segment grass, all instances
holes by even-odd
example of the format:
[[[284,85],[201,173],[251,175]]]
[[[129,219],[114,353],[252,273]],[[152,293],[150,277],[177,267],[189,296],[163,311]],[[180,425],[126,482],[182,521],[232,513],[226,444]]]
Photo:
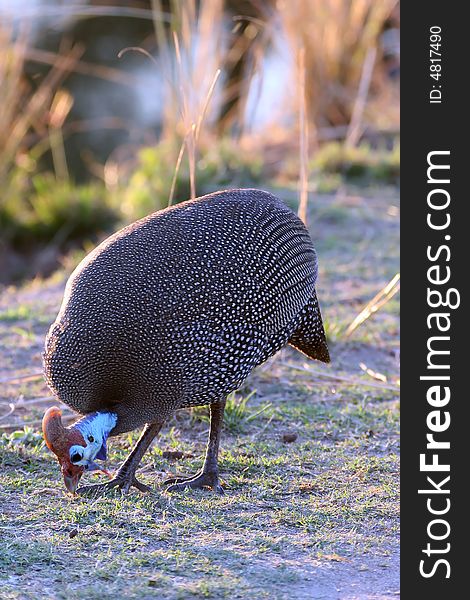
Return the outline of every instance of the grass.
[[[307,2],[299,0],[278,4],[278,16],[282,30],[288,42],[291,53],[295,56],[297,49],[303,48],[305,52],[307,103],[311,125],[317,126],[350,124],[356,98],[359,89],[363,65],[369,50],[378,46],[381,33],[385,23],[392,13],[397,4],[396,0],[383,0],[377,3],[370,0],[359,0],[355,2],[345,2],[338,0],[311,0]],[[367,120],[379,122],[383,115],[375,106],[375,113],[369,109],[373,98],[369,98],[367,104]],[[384,94],[384,82],[379,76],[374,83],[374,99]],[[390,112],[389,119],[397,119],[396,104],[392,102],[387,107]]]
[[[172,142],[164,142],[156,146],[141,149],[138,154],[137,164],[130,175],[123,178],[115,191],[114,197],[119,199],[114,202],[119,208],[121,219],[131,221],[168,206],[175,163],[177,158],[177,148]],[[259,182],[262,174],[262,159],[254,152],[241,152],[237,144],[226,138],[201,149],[195,165],[195,175],[198,185],[198,196],[229,187],[250,187]],[[185,156],[177,173],[174,183],[173,203],[184,201],[191,197],[189,163]]]
[[[364,305],[396,272],[398,261],[398,207],[395,189],[382,188],[379,196],[372,190],[314,197],[309,220],[320,261],[318,293],[330,336],[331,366],[310,362],[292,349],[287,349],[256,370],[240,391],[229,398],[221,447],[220,468],[226,495],[222,497],[194,490],[171,496],[159,484],[167,475],[195,473],[202,464],[208,425],[206,408],[177,412],[142,461],[140,478],[155,489],[151,496],[134,491],[124,498],[116,494],[94,501],[66,496],[56,461],[44,445],[37,427],[47,403],[18,404],[9,420],[13,427],[0,429],[0,598],[137,598],[289,598],[393,597],[398,587],[398,521],[399,417],[397,392],[368,386],[373,380],[360,364],[384,376],[393,387],[398,379],[398,306],[394,298],[346,339],[341,334]],[[37,280],[18,288],[7,288],[0,297],[0,379],[38,371],[44,334],[59,307],[65,275],[61,273],[46,281]],[[0,399],[0,417],[7,413],[8,404],[48,395],[41,379],[3,383]],[[111,441],[109,464],[113,469],[125,458],[139,431]],[[296,204],[296,191],[279,190],[284,200]],[[165,457],[164,450],[179,450],[184,454],[180,460]],[[290,367],[308,364],[319,376]],[[346,381],[322,377],[321,373],[343,377]],[[29,337],[20,334],[17,329],[28,331]]]
[[[37,585],[36,594],[46,579],[58,597],[132,597],[150,588],[170,598],[201,597],[288,597],[290,586],[303,581],[298,562],[306,568],[323,553],[349,560],[369,552],[382,554],[390,549],[390,537],[397,533],[396,479],[399,459],[391,448],[384,456],[379,449],[387,439],[396,443],[396,422],[390,424],[387,414],[394,401],[381,401],[371,410],[363,411],[360,427],[355,424],[358,406],[343,395],[333,404],[317,399],[314,408],[298,392],[298,402],[285,399],[270,428],[262,431],[263,420],[260,414],[258,425],[238,438],[225,431],[221,465],[227,493],[222,499],[199,491],[170,497],[159,488],[154,472],[172,472],[175,466],[152,452],[147,459],[147,473],[141,477],[156,488],[155,496],[133,494],[125,498],[116,496],[93,501],[66,498],[57,484],[58,468],[44,448],[14,434],[4,447],[1,478],[5,518],[0,526],[4,538],[0,560],[0,570],[6,576],[4,589],[9,590],[9,574]],[[275,431],[295,424],[301,434],[298,443],[282,444]],[[194,472],[200,464],[200,456],[181,460],[177,471]],[[113,464],[123,457],[123,443],[110,459]],[[195,430],[182,427],[181,436],[192,438]],[[365,433],[374,426],[376,440]],[[165,432],[157,445],[165,447]],[[275,564],[284,563],[278,572]]]
[[[234,433],[242,433],[247,431],[251,422],[258,418],[263,413],[273,415],[272,411],[266,412],[272,407],[271,403],[265,403],[261,406],[253,407],[253,402],[249,402],[257,392],[253,390],[244,395],[236,392],[230,394],[227,398],[224,415],[224,425],[227,431]],[[200,406],[192,410],[192,417],[204,422],[209,422],[209,418],[206,410]]]
[[[335,142],[331,142],[323,146],[316,154],[311,164],[312,170],[324,176],[337,174],[349,182],[379,181],[387,184],[398,184],[400,175],[400,146],[396,143],[392,150],[384,149],[375,149],[366,143],[351,147]]]
[[[91,238],[95,238],[104,232],[111,232],[119,220],[119,212],[108,199],[105,187],[97,182],[78,186],[69,181],[58,182],[52,174],[34,176],[29,184],[15,189],[10,187],[0,208],[0,223],[6,240],[15,248],[41,247],[47,245],[63,247],[66,242],[81,241]]]
[[[176,146],[170,142],[163,142],[157,146],[142,148],[139,152],[131,173],[124,176],[112,186],[106,187],[103,182],[96,181],[77,186],[70,180],[59,181],[51,174],[33,174],[25,168],[17,168],[13,170],[10,183],[0,202],[0,225],[5,241],[15,249],[42,248],[47,245],[66,248],[103,235],[117,228],[118,224],[128,223],[167,206],[169,200],[177,152]],[[227,138],[200,150],[195,169],[200,195],[228,187],[250,187],[259,182],[262,174],[262,160],[254,151],[239,153],[239,148]],[[174,204],[190,197],[189,174],[189,164],[185,157],[175,180]]]
[[[13,322],[28,319],[31,317],[31,309],[27,305],[21,304],[20,305],[8,308],[0,313],[0,321]]]
[[[71,108],[58,101],[59,87],[70,70],[74,67],[79,54],[76,48],[56,56],[48,75],[35,87],[27,83],[24,77],[24,72],[28,51],[28,27],[23,23],[12,24],[7,17],[0,24],[0,101],[2,108],[0,115],[0,181],[8,182],[9,172],[20,162],[25,160],[25,150],[35,152],[40,140],[48,146],[54,145],[52,141],[52,130],[62,123]],[[26,140],[31,130],[42,133],[38,136],[34,136],[36,143]]]
[[[72,46],[65,38],[57,54],[37,50],[30,45],[28,26],[21,22],[16,29],[7,17],[0,26],[0,104],[5,108],[0,115],[0,227],[16,260],[16,251],[50,254],[51,245],[63,249],[96,237],[122,220],[132,220],[166,206],[174,182],[176,201],[229,185],[250,185],[259,181],[267,149],[261,143],[249,152],[250,137],[242,134],[250,129],[246,106],[249,92],[262,82],[269,59],[275,47],[285,45],[284,59],[291,62],[293,80],[286,82],[286,94],[279,97],[283,115],[280,123],[267,125],[269,144],[276,143],[276,127],[289,131],[300,108],[302,195],[307,200],[307,144],[317,151],[316,130],[327,125],[348,125],[355,105],[365,56],[380,43],[381,30],[396,5],[396,0],[347,2],[323,1],[281,3],[271,12],[259,5],[243,6],[242,14],[228,14],[220,0],[198,3],[192,0],[183,3],[151,1],[158,52],[155,57],[148,53],[153,46],[150,40],[142,41],[141,59],[156,69],[159,77],[163,111],[154,147],[143,149],[130,169],[112,155],[103,165],[89,163],[93,183],[78,187],[73,185],[74,164],[68,165],[64,143],[71,130],[89,127],[88,119],[74,123],[69,120],[74,99],[62,86],[71,72],[132,84],[122,71],[80,61],[84,47]],[[370,149],[353,148],[321,149],[310,167],[316,170],[317,189],[327,191],[341,185],[341,175],[358,179],[363,175],[396,183],[397,172],[396,157],[380,156],[372,163]],[[372,94],[367,100],[362,126],[382,129],[385,122],[397,126],[395,87],[385,76],[377,63]],[[31,82],[24,75],[26,64],[30,70],[36,64],[50,64],[48,74]],[[45,153],[50,151],[55,175],[38,174]],[[273,168],[282,173],[285,156],[298,153],[292,150],[282,152]],[[386,119],[382,105],[373,107],[384,93],[384,87],[389,92],[384,101],[390,113]],[[143,126],[130,122],[129,131]],[[121,55],[137,50],[123,47]],[[99,16],[98,7],[87,16]],[[29,273],[12,273],[17,279]],[[39,265],[37,272],[49,272]],[[117,182],[125,171],[128,176]],[[227,139],[219,142],[222,132]]]

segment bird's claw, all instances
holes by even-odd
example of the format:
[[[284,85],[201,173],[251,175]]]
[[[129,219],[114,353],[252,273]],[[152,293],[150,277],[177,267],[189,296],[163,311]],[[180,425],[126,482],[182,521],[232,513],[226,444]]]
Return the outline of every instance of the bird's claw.
[[[169,478],[162,482],[166,486],[166,490],[170,492],[179,491],[189,488],[194,489],[206,489],[208,488],[220,495],[224,495],[224,491],[219,481],[218,474],[216,473],[202,472],[195,476],[187,477],[175,477]]]
[[[113,488],[118,487],[121,493],[125,494],[129,493],[131,487],[135,487],[142,492],[150,492],[152,491],[150,487],[138,481],[134,475],[130,476],[121,475],[117,474],[113,479],[105,483],[83,486],[77,489],[76,492],[79,495],[89,497],[98,497],[103,495]]]

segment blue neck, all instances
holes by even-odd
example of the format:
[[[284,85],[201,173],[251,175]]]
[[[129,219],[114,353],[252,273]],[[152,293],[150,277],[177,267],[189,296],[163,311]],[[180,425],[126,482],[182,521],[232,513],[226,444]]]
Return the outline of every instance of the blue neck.
[[[87,415],[78,421],[74,423],[72,427],[78,429],[82,434],[85,440],[87,440],[87,436],[91,435],[96,439],[106,439],[117,423],[117,414],[110,412],[95,412]]]
[[[105,460],[107,451],[106,448],[106,441],[110,433],[117,423],[118,418],[116,414],[111,412],[95,412],[87,415],[72,425],[71,428],[77,429],[82,435],[87,446],[89,458],[93,460],[95,459]]]

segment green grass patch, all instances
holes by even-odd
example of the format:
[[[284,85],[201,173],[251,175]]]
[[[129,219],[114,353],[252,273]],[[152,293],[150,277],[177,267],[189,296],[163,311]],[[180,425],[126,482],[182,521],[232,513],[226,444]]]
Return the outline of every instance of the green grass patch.
[[[322,175],[330,175],[337,174],[347,180],[364,184],[369,184],[374,181],[390,184],[398,184],[400,175],[400,147],[398,143],[394,145],[393,150],[374,148],[364,142],[357,146],[349,147],[342,143],[332,142],[322,146],[315,155],[311,165],[312,170]]]

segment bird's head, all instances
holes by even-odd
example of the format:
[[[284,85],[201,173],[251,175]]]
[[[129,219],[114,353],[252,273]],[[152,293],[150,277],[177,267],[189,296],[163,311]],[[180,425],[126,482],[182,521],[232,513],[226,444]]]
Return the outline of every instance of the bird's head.
[[[73,494],[86,467],[81,463],[86,447],[86,443],[82,435],[78,430],[70,428],[65,428],[61,420],[62,413],[58,407],[50,407],[43,416],[42,426],[44,438],[47,446],[56,456],[60,465],[66,488]]]
[[[69,492],[74,493],[85,470],[105,470],[95,464],[94,459],[106,459],[106,438],[99,427],[97,431],[91,429],[88,433],[78,426],[84,420],[66,428],[62,422],[60,409],[56,407],[50,407],[44,415],[42,425],[44,438],[47,446],[56,456],[60,465],[65,485]]]

